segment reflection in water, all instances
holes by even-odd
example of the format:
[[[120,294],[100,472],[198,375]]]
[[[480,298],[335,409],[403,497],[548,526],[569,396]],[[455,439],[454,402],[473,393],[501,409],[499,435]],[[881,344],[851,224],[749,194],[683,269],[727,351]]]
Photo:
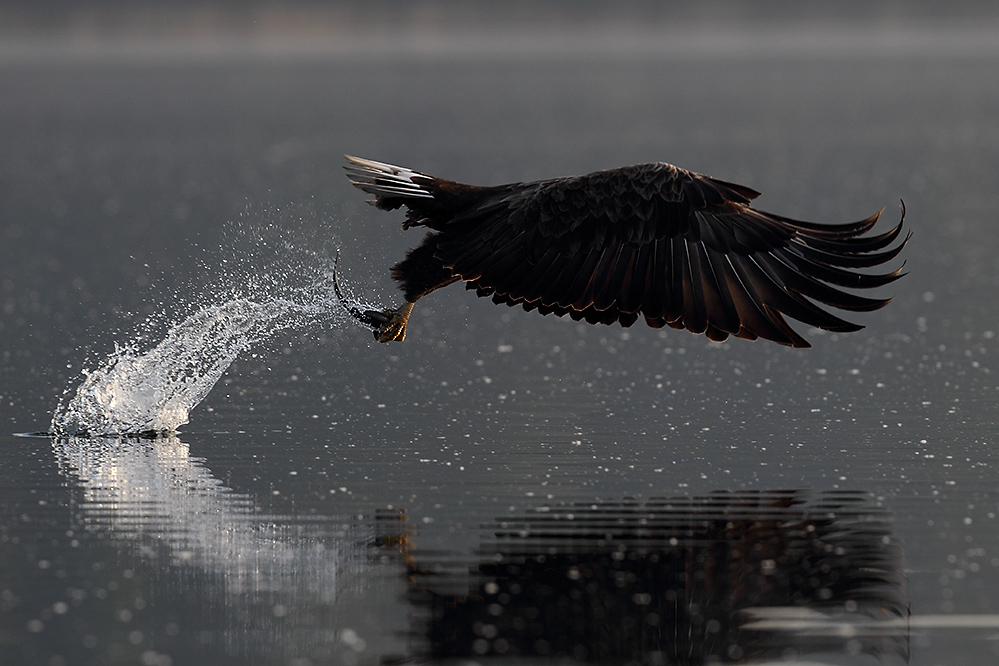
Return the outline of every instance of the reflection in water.
[[[824,653],[854,660],[862,655],[885,663],[908,660],[908,612],[900,552],[885,511],[869,505],[861,493],[833,492],[810,496],[804,491],[714,493],[704,497],[587,503],[537,508],[520,517],[498,519],[482,539],[472,568],[453,575],[454,555],[441,554],[436,562],[413,558],[405,511],[382,512],[366,527],[262,515],[251,497],[234,492],[216,479],[177,437],[158,438],[54,439],[54,450],[62,473],[78,482],[81,499],[74,514],[87,530],[126,539],[159,579],[157,603],[185,623],[171,650],[179,661],[183,654],[204,656],[204,635],[228,655],[278,663],[323,663],[366,648],[336,605],[348,581],[371,566],[372,549],[402,551],[417,615],[416,657],[528,657],[567,658],[596,663],[683,664],[781,659]],[[383,650],[372,642],[368,655]]]
[[[414,602],[425,609],[426,650],[434,657],[523,656],[569,657],[599,663],[694,664],[719,661],[735,662],[822,652],[872,656],[882,661],[908,661],[907,604],[899,549],[884,511],[867,505],[862,494],[846,492],[823,493],[812,499],[801,491],[716,493],[704,497],[543,507],[517,519],[500,519],[482,544],[470,577],[431,575],[428,563],[410,563]]]
[[[72,437],[53,440],[59,467],[67,477],[77,479],[83,495],[76,512],[86,529],[125,538],[137,545],[143,560],[152,563],[159,576],[174,568],[175,606],[206,617],[187,617],[198,641],[208,629],[230,654],[265,654],[283,650],[302,655],[334,641],[331,613],[345,573],[355,567],[364,536],[356,530],[322,519],[309,522],[259,513],[251,497],[231,491],[188,453],[188,446],[175,437],[152,439],[120,438],[89,439]]]

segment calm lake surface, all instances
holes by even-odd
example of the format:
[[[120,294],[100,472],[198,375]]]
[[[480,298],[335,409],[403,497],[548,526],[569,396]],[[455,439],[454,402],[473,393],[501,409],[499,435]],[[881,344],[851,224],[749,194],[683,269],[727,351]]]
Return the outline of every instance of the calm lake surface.
[[[0,664],[360,664],[457,659],[519,663],[555,660],[647,664],[737,662],[976,664],[999,662],[999,454],[996,443],[999,258],[999,48],[956,32],[920,39],[866,38],[845,28],[812,41],[749,35],[729,48],[648,48],[642,43],[602,49],[411,48],[284,55],[235,48],[203,58],[168,48],[146,58],[99,51],[77,58],[12,48],[0,68],[0,625]],[[344,279],[357,297],[386,306],[398,304],[387,270],[421,235],[400,230],[402,215],[370,209],[342,174],[343,152],[478,184],[526,180],[660,160],[759,189],[758,209],[824,223],[858,220],[884,207],[883,229],[897,221],[902,198],[913,236],[904,254],[907,277],[881,291],[895,299],[885,310],[853,317],[867,328],[850,335],[808,331],[809,351],[735,340],[719,344],[680,331],[590,326],[493,305],[455,285],[419,302],[403,344],[380,345],[357,325],[331,322],[285,328],[241,354],[176,435],[157,439],[18,437],[47,429],[59,401],[121,345],[149,349],[182,319],[294,264],[295,248],[340,255]]]

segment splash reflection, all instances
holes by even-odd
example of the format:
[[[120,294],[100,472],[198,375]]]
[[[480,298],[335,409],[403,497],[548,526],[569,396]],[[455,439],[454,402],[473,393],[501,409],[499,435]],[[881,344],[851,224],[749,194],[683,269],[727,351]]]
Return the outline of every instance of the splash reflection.
[[[541,507],[517,519],[500,519],[488,529],[470,577],[429,575],[439,566],[410,564],[415,582],[413,601],[425,610],[422,634],[430,657],[532,656],[565,657],[597,663],[684,664],[754,661],[830,653],[855,661],[861,654],[882,663],[908,661],[907,603],[899,549],[886,512],[867,503],[862,493],[830,492],[811,497],[802,491],[720,493],[702,497]]]
[[[344,577],[358,561],[364,529],[335,523],[326,518],[311,521],[263,514],[250,496],[234,492],[213,476],[200,459],[190,457],[188,446],[176,437],[91,439],[70,437],[52,440],[59,467],[68,478],[77,480],[81,493],[75,515],[84,528],[129,540],[158,575],[170,577],[174,583],[161,586],[161,593],[179,597],[173,603],[189,607],[188,624],[201,642],[207,629],[229,654],[265,654],[290,649],[300,654],[334,641],[332,611]]]

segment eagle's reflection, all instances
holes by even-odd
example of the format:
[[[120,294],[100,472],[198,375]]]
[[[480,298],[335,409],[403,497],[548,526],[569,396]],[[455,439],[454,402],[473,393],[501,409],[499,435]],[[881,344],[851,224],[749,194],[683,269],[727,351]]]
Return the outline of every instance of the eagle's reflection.
[[[471,578],[428,573],[438,567],[410,559],[414,602],[426,610],[421,631],[429,657],[537,656],[560,657],[600,663],[689,664],[785,659],[830,652],[853,659],[863,655],[880,662],[908,660],[907,605],[900,550],[886,512],[868,503],[864,494],[835,491],[812,496],[802,490],[771,492],[718,492],[703,497],[610,502],[546,507],[489,526],[471,570]]]

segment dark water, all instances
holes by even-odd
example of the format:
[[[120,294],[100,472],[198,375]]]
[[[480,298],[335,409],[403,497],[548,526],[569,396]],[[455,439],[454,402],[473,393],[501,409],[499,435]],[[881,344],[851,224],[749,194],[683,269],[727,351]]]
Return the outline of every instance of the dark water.
[[[872,45],[847,28],[824,34],[820,49],[798,37],[775,45],[746,35],[732,48],[568,50],[406,50],[271,57],[251,49],[200,60],[179,52],[146,58],[38,56],[22,48],[0,66],[0,412],[7,434],[0,438],[0,664],[346,664],[450,658],[667,664],[775,660],[815,663],[990,663],[999,659],[999,552],[994,360],[996,354],[999,138],[999,49],[951,30],[922,41],[881,35]],[[271,246],[275,229],[328,257],[339,246],[345,279],[358,297],[389,306],[397,300],[386,271],[420,236],[399,230],[400,216],[370,210],[341,174],[343,152],[482,184],[574,173],[660,159],[759,189],[759,208],[816,221],[857,220],[882,207],[893,222],[902,198],[914,233],[890,307],[858,318],[867,328],[850,336],[810,331],[811,351],[737,340],[718,344],[681,332],[594,327],[495,306],[454,286],[419,303],[405,344],[377,345],[367,331],[338,320],[298,322],[243,351],[176,436],[156,440],[16,437],[9,433],[47,430],[62,395],[123,344],[152,349],[175,322],[262,283],[278,292],[290,282],[287,245]]]

